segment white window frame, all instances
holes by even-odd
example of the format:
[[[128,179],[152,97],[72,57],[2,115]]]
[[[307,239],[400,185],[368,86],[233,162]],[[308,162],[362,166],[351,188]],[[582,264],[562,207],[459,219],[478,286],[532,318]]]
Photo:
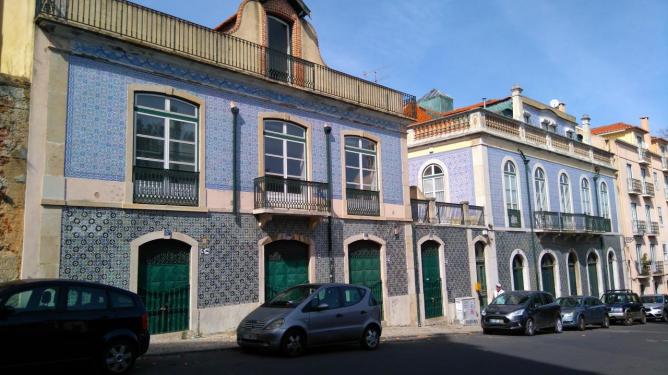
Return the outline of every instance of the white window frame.
[[[263,159],[268,156],[276,158],[281,158],[283,163],[283,173],[281,174],[268,172],[266,170],[266,158],[264,162],[265,168],[264,175],[273,176],[289,179],[293,179],[306,180],[308,167],[307,152],[307,128],[297,124],[283,120],[271,119],[265,119],[263,126],[263,136],[264,152]],[[267,152],[266,141],[267,138],[278,140],[282,142],[282,147],[283,155],[271,154]],[[288,142],[301,143],[303,148],[303,159],[288,156]],[[292,175],[288,174],[288,160],[298,161],[302,161],[302,167],[301,176]],[[294,136],[287,133],[287,128],[289,125],[297,127],[302,129],[304,133],[303,137]],[[267,129],[267,122],[281,123],[283,131],[281,134]]]
[[[533,176],[534,182],[534,190],[536,211],[549,211],[548,179],[544,169],[542,166],[537,166],[534,170]],[[539,170],[542,174],[541,178],[538,178]]]
[[[436,163],[431,163],[424,168],[422,172],[422,190],[425,197],[430,198],[434,198],[440,202],[445,202],[447,198],[447,184],[445,171],[444,171],[442,166]],[[433,191],[428,191],[426,182],[430,181],[433,185]],[[442,189],[440,190],[437,189],[437,182],[440,178],[442,185]],[[442,194],[442,198],[440,201],[437,197],[440,192]],[[435,171],[437,167],[441,171],[437,174]],[[430,172],[432,174],[425,175]]]
[[[343,162],[345,170],[344,181],[346,188],[350,188],[360,190],[375,191],[379,191],[378,184],[379,169],[378,160],[378,143],[371,139],[355,135],[344,135],[344,158]],[[357,187],[355,182],[348,182],[348,168],[359,170],[359,183]],[[346,162],[346,154],[349,152],[357,154],[358,161],[356,166],[348,166]],[[363,155],[373,156],[374,160],[374,169],[363,168]],[[374,180],[372,184],[364,184],[364,171],[371,171],[374,175]],[[363,139],[374,144],[374,151],[362,148],[361,143]],[[357,147],[348,145],[346,141],[349,138],[355,138],[359,141]]]
[[[570,179],[567,173],[561,172],[559,175],[559,179],[558,184],[559,182],[560,209],[562,213],[572,213],[573,211],[572,198],[570,186]],[[563,177],[567,178],[564,183]]]
[[[592,201],[591,196],[591,185],[587,177],[582,177],[580,182],[581,188],[581,200],[582,212],[587,215],[593,215],[593,213],[591,201]]]
[[[599,188],[601,210],[602,211],[598,214],[605,218],[610,218],[610,207],[609,196],[608,185],[605,181],[601,181]]]

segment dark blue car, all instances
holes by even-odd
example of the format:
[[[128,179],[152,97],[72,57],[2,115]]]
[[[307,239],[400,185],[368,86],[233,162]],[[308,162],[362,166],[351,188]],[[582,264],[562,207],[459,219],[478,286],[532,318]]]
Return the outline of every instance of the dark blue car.
[[[585,296],[570,296],[568,297],[562,297],[557,299],[557,303],[561,306],[561,315],[564,328],[576,328],[582,331],[586,329],[587,325],[595,324],[607,329],[610,324],[608,313],[609,309],[604,303],[597,298]]]

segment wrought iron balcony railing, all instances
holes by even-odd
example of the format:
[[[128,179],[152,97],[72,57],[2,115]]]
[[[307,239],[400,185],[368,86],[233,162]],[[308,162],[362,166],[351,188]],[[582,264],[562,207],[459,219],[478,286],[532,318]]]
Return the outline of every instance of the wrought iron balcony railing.
[[[660,231],[660,227],[658,222],[651,221],[653,222],[649,222],[649,224],[647,232],[648,235],[654,236],[658,235]]]
[[[643,195],[646,196],[650,197],[654,197],[655,193],[655,191],[654,184],[649,182],[644,182],[643,191]]]
[[[36,0],[36,16],[38,20],[48,20],[130,41],[172,54],[256,76],[286,83],[295,87],[311,91],[359,105],[405,117],[416,118],[416,100],[414,96],[334,70],[325,66],[272,50],[260,45],[124,0]]]
[[[629,194],[642,194],[643,192],[643,185],[641,181],[637,179],[633,178],[628,178],[627,181],[627,186]]]
[[[656,262],[652,262],[651,268],[651,272],[656,275],[661,275],[665,274],[665,266],[664,268],[665,262],[663,261],[654,261]]]
[[[645,277],[649,276],[650,272],[650,262],[635,261],[635,266],[638,277]]]
[[[640,163],[647,164],[651,163],[651,156],[650,151],[644,148],[638,148],[639,160]]]
[[[440,202],[432,200],[411,199],[411,205],[413,216],[413,220],[418,223],[444,224],[447,225],[460,226],[464,225],[469,226],[485,226],[484,207],[474,205]]]
[[[535,228],[542,231],[549,232],[578,232],[601,233],[611,232],[611,223],[610,219],[602,217],[583,214],[578,214],[564,213],[545,211],[534,212]]]
[[[192,172],[141,167],[135,166],[133,169],[133,178],[134,202],[144,204],[187,206],[198,206],[199,202],[199,173]]]
[[[276,176],[265,176],[254,179],[254,209],[286,209],[322,212],[330,212],[329,197],[329,189],[326,183],[284,178]]]
[[[347,212],[349,215],[370,216],[380,216],[380,205],[379,192],[377,191],[346,188]]]
[[[647,225],[645,221],[637,220],[633,220],[632,222],[632,226],[633,234],[636,235],[643,235],[646,233],[647,229]]]

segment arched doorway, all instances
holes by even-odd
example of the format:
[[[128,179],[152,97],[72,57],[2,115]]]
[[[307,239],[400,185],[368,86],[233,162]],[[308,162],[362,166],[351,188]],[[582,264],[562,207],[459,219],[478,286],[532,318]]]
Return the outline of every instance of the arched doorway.
[[[486,274],[485,251],[485,246],[483,242],[476,242],[475,247],[476,276],[476,281],[479,288],[479,295],[481,307],[487,306],[487,285]]]
[[[513,290],[520,291],[524,290],[524,271],[525,263],[523,257],[519,254],[514,256],[512,263]]]
[[[278,240],[265,245],[264,250],[265,300],[269,301],[280,292],[290,287],[309,282],[309,250],[307,244],[293,240]]]
[[[568,256],[568,267],[569,287],[569,291],[570,295],[577,295],[578,293],[577,281],[578,263],[577,255],[571,252]]]
[[[171,239],[159,239],[151,241],[139,246],[138,293],[147,309],[149,320],[149,332],[153,334],[182,331],[187,330],[189,326],[190,305],[189,301],[190,291],[190,257],[191,245],[180,241]]]
[[[591,296],[599,297],[598,272],[598,256],[594,252],[590,252],[587,258],[587,267],[589,283],[589,291]]]
[[[556,259],[552,255],[548,253],[543,256],[541,260],[541,270],[542,290],[556,296],[555,281],[555,265]]]
[[[383,294],[381,270],[380,245],[376,242],[365,240],[361,240],[351,243],[348,247],[348,255],[349,283],[366,286],[371,290],[373,296],[381,307],[381,316],[383,316]]]
[[[439,249],[440,244],[434,241],[427,241],[421,245],[422,282],[423,286],[425,317],[426,319],[443,316],[442,281],[440,272]]]
[[[615,275],[616,277],[616,271],[615,257],[613,252],[609,252],[608,257],[608,270],[609,286],[611,290],[615,290],[616,288]]]

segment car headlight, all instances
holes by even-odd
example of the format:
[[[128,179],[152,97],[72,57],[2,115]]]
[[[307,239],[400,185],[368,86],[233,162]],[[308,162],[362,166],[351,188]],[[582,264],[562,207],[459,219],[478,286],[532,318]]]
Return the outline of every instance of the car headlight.
[[[570,313],[564,313],[563,316],[563,320],[572,320],[573,318],[573,314],[575,313],[571,312],[568,312]]]
[[[483,316],[483,317],[487,315],[487,313],[485,309],[484,308],[481,312],[481,316]]]
[[[277,319],[267,324],[264,328],[264,330],[273,330],[281,327],[284,323],[284,319],[280,318],[281,319]]]
[[[524,309],[521,309],[517,310],[508,314],[507,317],[509,319],[511,319],[519,317],[523,315],[524,311]]]

